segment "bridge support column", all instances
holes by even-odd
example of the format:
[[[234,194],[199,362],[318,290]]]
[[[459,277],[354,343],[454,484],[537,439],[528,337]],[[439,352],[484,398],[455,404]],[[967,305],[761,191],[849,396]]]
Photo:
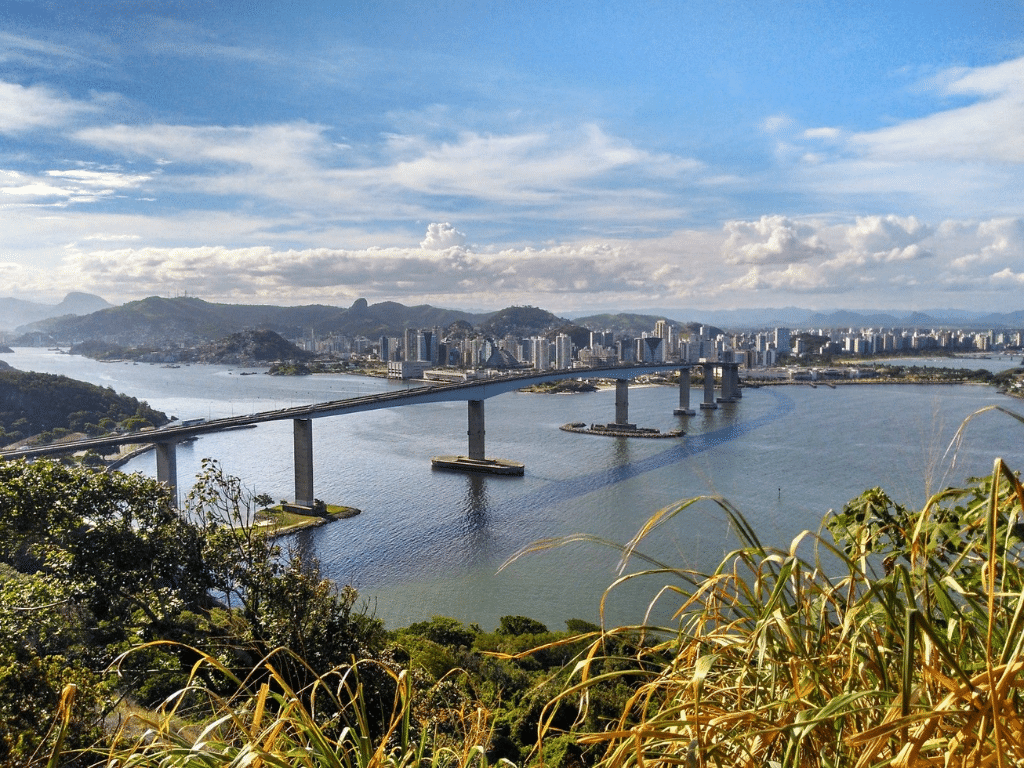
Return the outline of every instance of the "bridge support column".
[[[739,362],[730,367],[730,375],[732,387],[732,395],[734,399],[742,399],[742,391],[740,387],[739,372]]]
[[[473,460],[485,460],[485,425],[484,400],[468,400],[468,457]]]
[[[431,460],[434,469],[464,471],[500,475],[523,476],[525,466],[520,462],[496,458],[485,458],[485,423],[484,400],[468,400],[468,456],[437,456]]]
[[[723,363],[721,366],[722,385],[721,386],[721,397],[719,402],[734,403],[738,397],[738,364],[732,363]]]
[[[693,415],[696,413],[690,407],[691,368],[687,366],[681,368],[679,372],[679,407],[674,410],[674,415]]]
[[[628,379],[616,379],[615,418],[615,424],[629,424],[628,413],[628,389],[629,383]]]
[[[155,444],[157,471],[157,480],[167,486],[171,494],[172,505],[178,506],[176,472],[176,442],[160,442]]]
[[[313,485],[312,419],[293,419],[294,451],[295,497],[296,506],[312,507],[314,502]]]
[[[717,405],[714,394],[714,366],[708,362],[703,365],[704,377],[704,396],[703,401],[700,405],[701,410],[712,410],[717,409]]]

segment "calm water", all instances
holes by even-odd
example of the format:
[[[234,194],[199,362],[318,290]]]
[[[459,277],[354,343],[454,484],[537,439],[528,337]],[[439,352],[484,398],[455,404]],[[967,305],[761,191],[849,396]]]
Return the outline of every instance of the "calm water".
[[[597,620],[602,592],[614,581],[620,553],[611,547],[585,541],[523,557],[498,572],[510,555],[539,540],[579,533],[617,543],[627,542],[654,511],[683,499],[719,493],[746,515],[764,542],[784,546],[802,529],[817,529],[825,512],[878,484],[906,503],[919,503],[929,491],[991,470],[996,455],[1024,469],[1023,426],[1000,414],[988,413],[968,425],[966,442],[954,458],[946,449],[961,420],[981,407],[996,403],[1024,413],[1024,404],[980,386],[790,386],[747,389],[741,402],[685,419],[671,415],[678,397],[674,387],[639,387],[630,389],[630,421],[667,430],[683,424],[689,434],[681,440],[631,440],[564,433],[557,426],[568,421],[606,422],[614,419],[614,391],[559,396],[510,393],[486,401],[487,454],[522,461],[528,469],[524,478],[477,477],[431,471],[430,456],[466,451],[466,406],[462,404],[411,406],[314,421],[315,483],[317,497],[362,508],[361,516],[289,537],[285,543],[317,554],[327,575],[357,587],[391,627],[443,614],[493,627],[501,614],[526,614],[559,629],[569,616]],[[168,369],[150,365],[108,364],[36,349],[21,349],[2,358],[16,368],[65,374],[125,392],[180,418],[225,416],[363,394],[404,386],[377,379],[347,376],[284,377],[240,376],[241,369],[206,365]],[[294,494],[290,422],[209,436],[178,448],[179,485],[186,488],[203,457],[214,457],[255,491],[283,499]],[[705,500],[656,531],[641,549],[671,565],[710,570],[735,543],[721,509]],[[607,604],[607,617],[613,622],[637,622],[663,579],[614,590]],[[152,454],[135,459],[126,469],[155,475]]]

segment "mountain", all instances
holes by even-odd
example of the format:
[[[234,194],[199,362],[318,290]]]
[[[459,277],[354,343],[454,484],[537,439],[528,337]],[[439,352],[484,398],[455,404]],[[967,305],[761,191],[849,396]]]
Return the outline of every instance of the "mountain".
[[[250,364],[286,360],[309,360],[316,356],[312,353],[301,349],[278,334],[269,330],[248,330],[233,334],[217,342],[196,349],[196,357],[200,362],[224,364]]]
[[[510,334],[520,337],[525,337],[541,335],[555,326],[565,324],[566,321],[550,312],[531,306],[512,306],[493,313],[480,323],[478,328],[483,334],[498,338]]]
[[[198,345],[215,341],[242,331],[256,329],[273,331],[287,338],[300,338],[313,333],[322,337],[333,333],[372,338],[382,335],[400,336],[406,327],[422,328],[445,327],[461,319],[475,324],[487,316],[423,305],[409,308],[393,301],[370,305],[362,298],[346,309],[324,305],[285,307],[269,305],[218,304],[191,297],[150,297],[78,317],[52,318],[31,324],[30,330],[47,334],[52,343],[73,344],[85,341],[95,341],[127,347],[158,346],[169,344]]]
[[[30,323],[65,315],[85,315],[112,306],[99,296],[78,292],[71,292],[58,305],[51,305],[27,301],[11,297],[0,298],[0,329],[13,330]]]
[[[194,297],[178,297],[172,298],[151,297],[102,310],[85,316],[56,318],[33,324],[33,329],[48,333],[53,341],[68,344],[91,340],[127,346],[157,346],[169,343],[200,344],[217,340],[249,328],[259,328],[273,330],[285,336],[300,337],[316,322],[338,313],[338,308],[317,305],[294,307],[283,307],[264,305],[235,305],[210,303]]]
[[[474,326],[488,317],[490,313],[478,314],[423,305],[410,307],[391,301],[370,305],[363,299],[359,299],[350,308],[335,310],[335,314],[317,322],[312,328],[320,336],[336,333],[351,336],[361,335],[373,339],[383,335],[400,336],[406,328],[445,328],[459,321],[466,322]]]

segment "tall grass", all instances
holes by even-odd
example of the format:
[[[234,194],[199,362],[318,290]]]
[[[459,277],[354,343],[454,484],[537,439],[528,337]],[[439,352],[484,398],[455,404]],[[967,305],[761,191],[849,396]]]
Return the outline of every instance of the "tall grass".
[[[263,661],[248,679],[238,679],[213,656],[203,654],[193,669],[189,685],[168,698],[152,717],[133,715],[120,728],[101,764],[126,768],[216,768],[220,766],[348,768],[390,768],[438,766],[488,766],[484,748],[488,738],[489,713],[480,709],[448,712],[444,733],[455,728],[455,739],[428,725],[419,725],[412,682],[407,671],[397,671],[382,662],[364,660],[320,676],[304,691],[292,691],[277,669],[285,656],[288,663],[303,663],[287,651],[279,650]],[[237,692],[226,698],[214,694],[203,681],[211,673],[232,680]],[[383,721],[377,715],[369,687],[393,690],[393,700]]]
[[[830,520],[830,534],[803,532],[786,550],[764,547],[739,513],[722,499],[707,499],[728,514],[744,545],[725,557],[713,574],[699,574],[659,564],[619,579],[655,578],[660,585],[656,601],[674,600],[676,608],[672,627],[632,627],[662,639],[644,651],[652,659],[669,659],[641,681],[619,719],[603,730],[576,735],[579,744],[601,747],[603,767],[659,765],[708,766],[1011,766],[1024,764],[1024,719],[1020,689],[1024,682],[1024,572],[1021,567],[1020,522],[1024,491],[1016,475],[997,459],[991,476],[934,495],[920,511],[905,509],[874,488]],[[593,675],[594,662],[602,657],[603,636],[577,666],[575,683],[558,698],[586,703],[589,692],[619,673]],[[658,512],[622,552],[627,559],[664,525],[694,510],[701,500],[694,499]]]

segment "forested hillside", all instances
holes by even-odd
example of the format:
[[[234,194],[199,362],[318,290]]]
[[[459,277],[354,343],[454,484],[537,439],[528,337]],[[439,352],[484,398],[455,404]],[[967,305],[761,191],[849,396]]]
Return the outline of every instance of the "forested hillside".
[[[44,440],[61,436],[69,432],[81,432],[97,435],[110,431],[119,426],[129,429],[162,425],[170,421],[165,414],[134,398],[119,394],[109,389],[59,375],[21,371],[10,368],[0,368],[0,445],[4,445],[36,435],[42,434]]]

